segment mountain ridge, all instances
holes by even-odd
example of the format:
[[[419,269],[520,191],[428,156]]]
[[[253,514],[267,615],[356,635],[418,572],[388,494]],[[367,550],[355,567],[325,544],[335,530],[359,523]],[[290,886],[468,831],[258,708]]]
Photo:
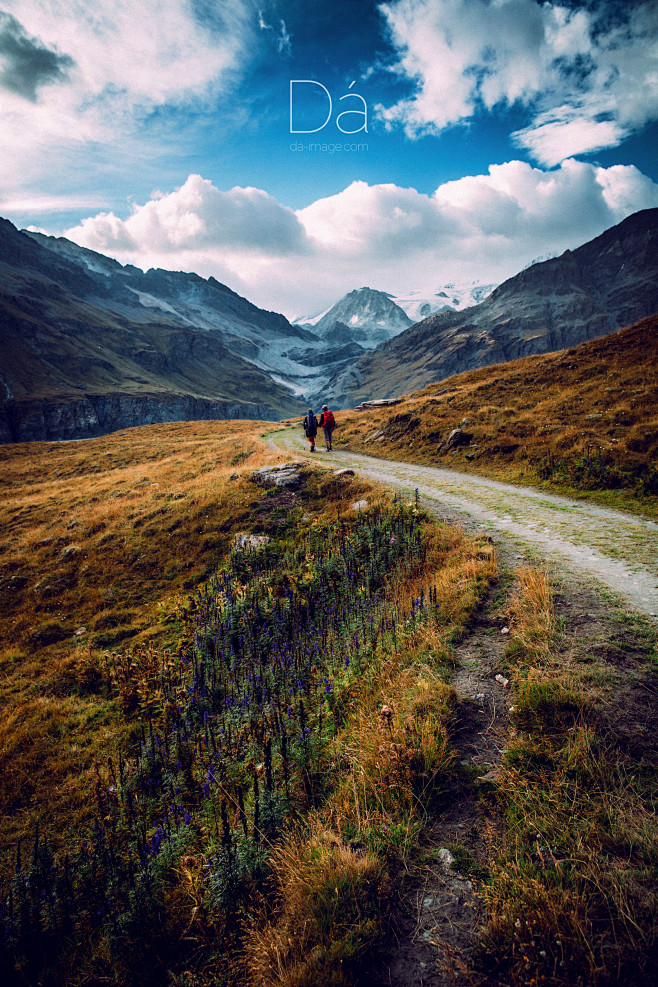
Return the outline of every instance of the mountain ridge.
[[[336,405],[349,406],[365,399],[393,397],[461,372],[538,353],[549,352],[602,336],[658,311],[658,208],[640,211],[580,247],[530,267],[502,283],[481,304],[458,312],[442,313],[423,320],[361,358],[344,373],[331,379],[326,390]]]
[[[178,420],[228,418],[276,419],[302,411],[302,405],[284,384],[278,382],[258,364],[268,362],[268,352],[279,352],[283,342],[308,340],[308,332],[292,325],[282,315],[261,310],[218,281],[182,272],[140,271],[61,239],[19,231],[7,220],[0,221],[0,343],[4,357],[0,377],[4,393],[0,409],[0,442],[87,438],[134,425]]]

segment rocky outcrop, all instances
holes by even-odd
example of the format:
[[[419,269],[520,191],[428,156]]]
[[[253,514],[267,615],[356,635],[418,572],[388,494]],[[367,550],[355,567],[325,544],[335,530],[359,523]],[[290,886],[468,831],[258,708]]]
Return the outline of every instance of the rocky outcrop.
[[[126,428],[149,424],[182,421],[201,421],[227,419],[267,419],[271,410],[268,406],[236,401],[214,401],[190,396],[138,395],[114,393],[106,395],[87,395],[76,399],[59,401],[48,399],[6,402],[0,409],[0,443],[83,439],[96,437]]]
[[[252,481],[265,488],[282,487],[294,490],[300,488],[302,481],[300,470],[303,464],[294,462],[278,465],[262,467],[252,473]]]
[[[464,431],[460,427],[452,430],[448,436],[437,448],[437,452],[441,453],[445,453],[460,446],[469,445],[475,434]]]
[[[259,535],[241,532],[234,534],[233,544],[235,551],[242,551],[257,550],[266,546],[271,540],[269,536],[265,535]]]
[[[385,399],[377,399],[363,402],[359,404],[357,410],[375,410],[380,408],[392,406],[401,403],[401,399],[397,398],[387,398]]]

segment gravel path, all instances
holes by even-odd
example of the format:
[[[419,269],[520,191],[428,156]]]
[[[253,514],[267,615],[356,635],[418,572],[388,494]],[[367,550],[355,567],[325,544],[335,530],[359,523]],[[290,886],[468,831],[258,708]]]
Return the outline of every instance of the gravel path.
[[[641,517],[550,494],[528,487],[516,486],[454,471],[386,460],[340,451],[329,453],[318,451],[312,459],[339,468],[349,467],[368,477],[406,492],[418,489],[425,507],[448,519],[461,521],[469,531],[496,535],[496,542],[508,554],[512,552],[546,560],[556,575],[565,570],[597,580],[602,586],[619,594],[634,608],[656,620],[658,616],[658,524]],[[303,436],[288,429],[269,436],[274,448],[311,458]]]

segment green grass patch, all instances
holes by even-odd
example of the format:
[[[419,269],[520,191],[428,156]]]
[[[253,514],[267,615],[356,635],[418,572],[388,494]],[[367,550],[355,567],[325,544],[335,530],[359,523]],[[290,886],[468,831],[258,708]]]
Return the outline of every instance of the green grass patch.
[[[658,859],[658,840],[652,821],[655,808],[656,770],[619,746],[612,730],[600,730],[596,696],[587,695],[581,665],[566,665],[560,650],[562,639],[545,576],[526,572],[514,607],[513,640],[506,654],[506,666],[514,684],[513,732],[504,761],[497,801],[505,827],[504,843],[492,860],[491,872],[482,888],[489,923],[483,955],[488,976],[513,986],[524,984],[648,984],[656,978],[656,904],[655,866]]]

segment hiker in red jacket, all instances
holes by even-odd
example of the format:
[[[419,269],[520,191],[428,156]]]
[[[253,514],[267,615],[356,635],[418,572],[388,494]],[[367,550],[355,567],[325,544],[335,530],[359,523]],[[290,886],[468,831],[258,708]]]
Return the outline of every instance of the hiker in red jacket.
[[[322,406],[322,412],[320,416],[318,424],[323,430],[324,437],[327,451],[332,451],[332,434],[336,424],[334,416],[331,410],[330,411],[326,404]]]

